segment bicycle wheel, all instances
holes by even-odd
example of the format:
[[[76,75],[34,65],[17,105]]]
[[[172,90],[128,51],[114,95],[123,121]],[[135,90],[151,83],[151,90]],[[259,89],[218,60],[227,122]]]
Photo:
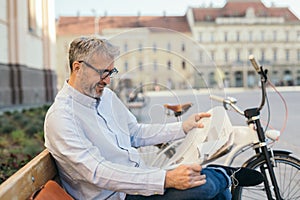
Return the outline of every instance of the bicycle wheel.
[[[273,168],[275,174],[282,199],[290,199],[288,200],[296,199],[300,199],[300,161],[297,159],[287,154],[275,153],[274,157],[275,163]],[[268,199],[265,188],[263,183],[253,187],[238,187],[234,189],[233,194],[233,199],[240,199],[244,200],[251,199],[257,199],[261,200],[264,199]],[[260,171],[260,167],[262,166],[266,169],[267,177],[268,181],[270,185],[270,189],[272,192],[272,198],[276,200],[272,184],[268,175],[266,162],[262,156],[261,156],[246,165],[246,167]]]

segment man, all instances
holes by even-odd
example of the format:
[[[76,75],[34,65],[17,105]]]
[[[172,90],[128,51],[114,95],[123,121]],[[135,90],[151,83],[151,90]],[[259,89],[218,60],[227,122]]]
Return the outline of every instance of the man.
[[[63,187],[76,199],[164,199],[230,199],[231,195],[228,188],[231,183],[229,176],[233,172],[232,168],[228,168],[216,166],[204,169],[198,164],[182,165],[172,170],[167,170],[145,166],[136,148],[142,146],[153,145],[166,142],[184,137],[190,130],[196,127],[203,127],[199,120],[204,117],[209,117],[209,113],[202,113],[191,115],[184,123],[156,124],[150,125],[137,123],[135,118],[111,90],[105,87],[109,83],[111,78],[118,71],[114,66],[114,59],[119,53],[119,49],[111,44],[106,40],[102,40],[95,37],[83,37],[75,39],[70,45],[69,54],[69,61],[71,72],[70,77],[56,97],[55,101],[47,113],[45,121],[45,145],[55,159]],[[251,171],[250,175],[259,180],[249,184],[256,184],[261,182],[262,177]]]

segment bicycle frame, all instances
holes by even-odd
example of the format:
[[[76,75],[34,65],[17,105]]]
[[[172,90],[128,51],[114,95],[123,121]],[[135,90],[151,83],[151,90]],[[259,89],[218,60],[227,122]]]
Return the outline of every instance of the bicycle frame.
[[[226,154],[226,158],[224,162],[224,165],[228,165],[228,166],[232,165],[232,164],[237,156],[246,150],[243,149],[248,149],[252,147],[253,147],[253,145],[258,143],[258,139],[255,131],[253,126],[252,125],[248,127],[244,126],[234,126],[233,129],[233,140],[232,149]]]
[[[278,185],[271,161],[271,158],[267,144],[266,139],[265,133],[261,125],[260,120],[260,111],[263,107],[265,103],[266,93],[266,89],[265,85],[267,81],[267,70],[263,70],[263,67],[258,68],[258,66],[252,55],[250,60],[253,65],[261,78],[261,84],[262,96],[260,106],[257,108],[252,108],[241,111],[230,99],[226,100],[222,99],[223,105],[227,110],[227,105],[229,105],[236,111],[247,118],[248,120],[247,122],[249,127],[248,130],[244,129],[240,127],[234,129],[235,141],[236,146],[229,154],[225,162],[226,165],[231,165],[233,161],[238,154],[243,151],[243,148],[253,146],[255,151],[256,155],[263,155],[266,161],[267,166],[267,170],[263,167],[259,168],[266,178],[267,172],[271,180],[276,199],[282,199],[280,194]],[[264,183],[268,199],[272,199],[272,195],[269,184],[267,178]],[[220,101],[220,97],[212,98],[213,99]]]

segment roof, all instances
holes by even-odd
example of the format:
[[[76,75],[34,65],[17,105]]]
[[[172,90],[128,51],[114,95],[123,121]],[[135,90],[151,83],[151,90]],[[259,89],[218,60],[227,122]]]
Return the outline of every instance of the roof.
[[[295,21],[299,21],[299,19],[286,7],[266,7],[262,2],[255,0],[250,0],[246,1],[240,0],[230,1],[230,0],[221,8],[192,8],[195,21],[213,21],[218,17],[245,17],[247,9],[249,8],[253,8],[254,10],[255,16],[260,17],[284,17],[286,21],[292,22]]]
[[[99,33],[101,33],[106,29],[130,28],[151,27],[156,27],[170,29],[176,31],[185,33],[190,31],[186,16],[105,16],[99,18]],[[89,34],[94,33],[95,27],[95,17],[85,16],[78,17],[60,17],[57,22],[57,35],[66,35],[71,33],[74,34]]]

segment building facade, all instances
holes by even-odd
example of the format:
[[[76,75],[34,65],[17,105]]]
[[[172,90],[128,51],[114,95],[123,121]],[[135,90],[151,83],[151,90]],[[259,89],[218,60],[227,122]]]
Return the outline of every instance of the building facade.
[[[193,37],[201,44],[205,46],[206,52],[210,57],[223,72],[226,85],[230,87],[253,87],[257,86],[257,77],[248,59],[249,55],[254,55],[258,62],[269,70],[269,74],[273,83],[277,85],[300,85],[300,20],[287,8],[267,7],[259,0],[228,0],[224,7],[220,8],[192,8],[188,10],[188,16]],[[205,76],[214,77],[214,70],[209,70]],[[199,52],[200,66],[201,64],[201,56],[205,52]],[[215,81],[210,77],[210,85]]]
[[[38,105],[53,101],[54,96],[56,92],[56,73],[54,68],[56,59],[55,52],[55,25],[54,6],[53,1],[49,0],[0,0],[0,52],[0,81],[1,85],[0,90],[0,108],[4,107],[18,105]]]
[[[176,89],[212,87],[256,87],[258,83],[257,76],[248,59],[249,55],[253,54],[262,66],[268,69],[272,81],[278,85],[300,85],[300,20],[287,8],[267,7],[259,0],[229,0],[222,8],[189,8],[184,16],[132,16],[64,17],[60,17],[57,23],[57,39],[58,65],[62,71],[58,72],[60,86],[68,75],[67,55],[66,51],[71,40],[78,36],[95,34],[109,39],[120,47],[121,53],[120,57],[114,63],[119,69],[122,82],[114,83],[114,87],[118,89],[143,86],[146,90],[165,89]]]
[[[192,51],[196,48],[192,46],[198,42],[192,41],[191,32],[185,16],[168,17],[164,16],[157,17],[155,16],[139,16],[119,17],[115,17],[102,17],[96,20],[92,17],[60,17],[57,26],[57,47],[58,59],[57,64],[60,68],[58,82],[61,86],[69,74],[68,60],[66,58],[68,45],[74,37],[95,34],[110,40],[114,44],[120,47],[120,56],[115,60],[115,64],[120,72],[119,80],[112,83],[111,87],[117,90],[122,90],[125,88],[136,88],[142,86],[147,90],[170,88],[181,88],[192,87],[194,79],[193,76],[194,71],[191,65],[193,64],[195,55]]]

